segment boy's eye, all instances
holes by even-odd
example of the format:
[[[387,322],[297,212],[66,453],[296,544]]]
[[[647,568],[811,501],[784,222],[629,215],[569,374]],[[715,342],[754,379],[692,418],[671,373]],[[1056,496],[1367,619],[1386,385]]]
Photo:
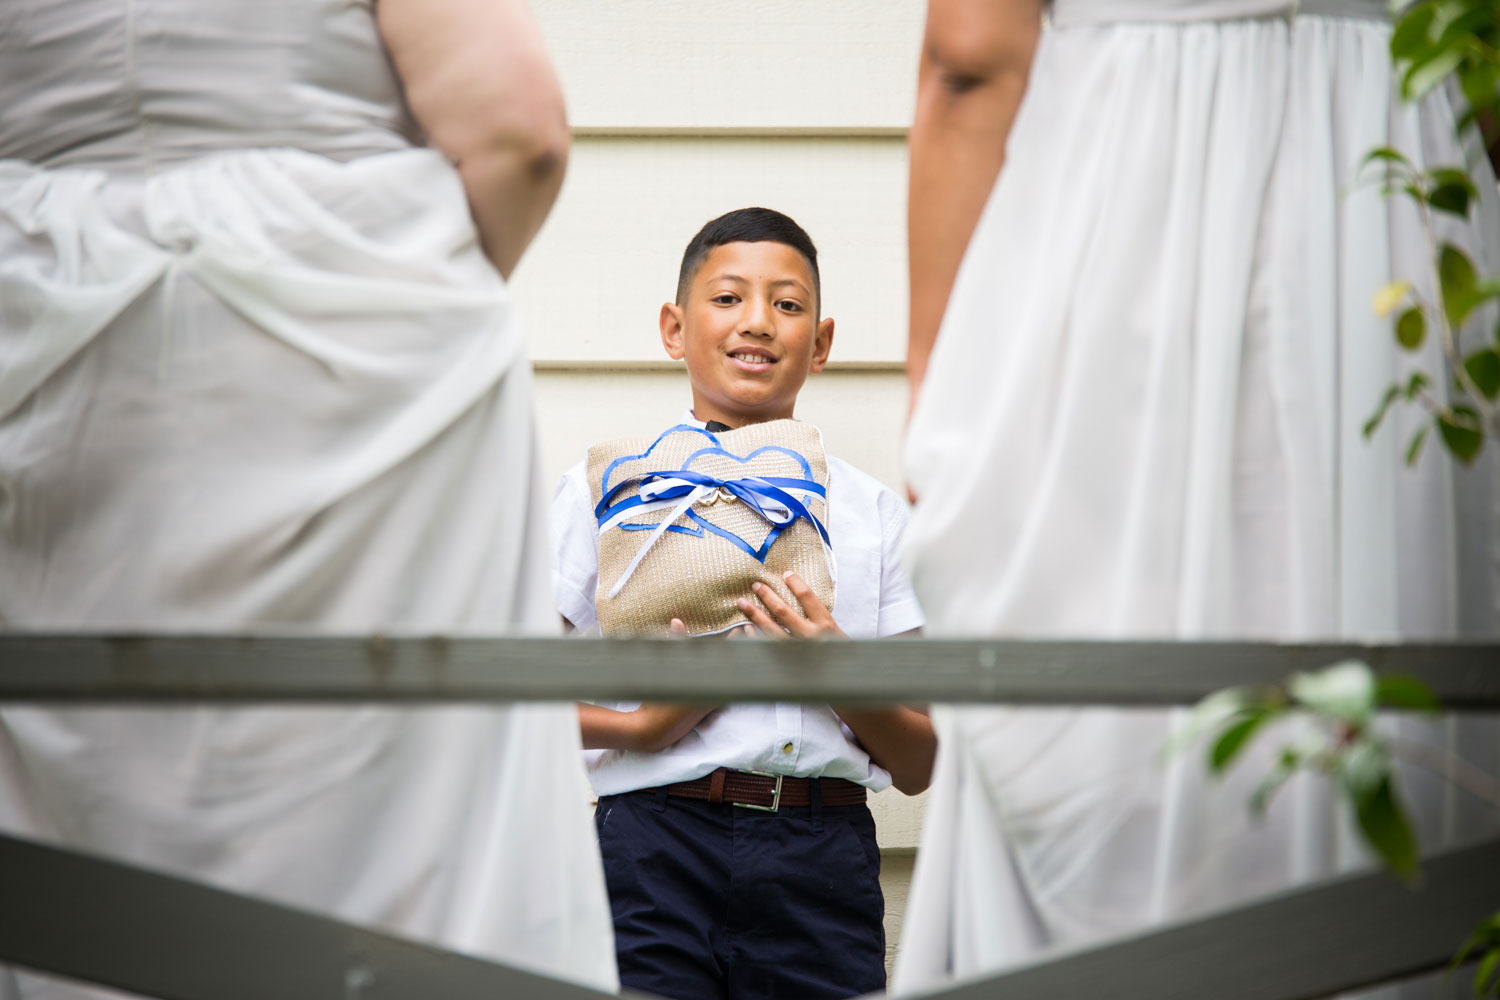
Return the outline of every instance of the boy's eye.
[[[714,303],[726,305],[733,304],[738,301],[738,297],[732,293],[725,292],[712,297],[710,301]]]
[[[798,302],[794,300],[784,300],[777,301],[777,306],[784,311],[793,312],[799,312],[803,311],[802,305]]]

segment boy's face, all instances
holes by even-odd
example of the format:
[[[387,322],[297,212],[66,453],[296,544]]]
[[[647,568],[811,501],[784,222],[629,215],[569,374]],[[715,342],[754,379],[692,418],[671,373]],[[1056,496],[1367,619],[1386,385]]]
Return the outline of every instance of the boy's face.
[[[692,279],[683,304],[664,303],[660,316],[661,337],[668,356],[686,362],[693,392],[694,414],[700,421],[717,420],[733,427],[792,416],[796,398],[807,377],[824,369],[832,343],[834,322],[830,317],[819,321],[811,268],[796,248],[776,242],[734,242],[711,249]]]

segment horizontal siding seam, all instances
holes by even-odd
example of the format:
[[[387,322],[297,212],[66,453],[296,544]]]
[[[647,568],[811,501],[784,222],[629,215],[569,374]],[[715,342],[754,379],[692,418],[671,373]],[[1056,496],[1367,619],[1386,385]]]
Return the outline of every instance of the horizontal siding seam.
[[[803,139],[814,138],[847,139],[872,138],[905,139],[909,131],[908,125],[812,125],[808,126],[752,125],[594,125],[575,123],[571,126],[572,136],[578,139],[667,138],[701,139],[706,138],[780,138]]]
[[[589,359],[555,359],[539,358],[532,360],[533,371],[539,374],[563,374],[576,373],[599,374],[669,374],[686,372],[682,362],[667,360],[611,360]],[[905,362],[893,360],[829,361],[822,374],[904,374]]]

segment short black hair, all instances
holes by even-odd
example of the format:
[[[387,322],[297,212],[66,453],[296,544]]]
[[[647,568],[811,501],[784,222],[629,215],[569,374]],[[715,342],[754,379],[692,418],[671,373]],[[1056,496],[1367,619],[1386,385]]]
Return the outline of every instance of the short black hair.
[[[807,232],[788,216],[775,210],[761,207],[750,207],[732,211],[718,217],[705,224],[686,246],[681,263],[675,301],[679,306],[685,302],[690,284],[707,255],[716,247],[734,242],[774,242],[786,245],[799,252],[810,268],[817,304],[821,304],[821,290],[816,248]]]

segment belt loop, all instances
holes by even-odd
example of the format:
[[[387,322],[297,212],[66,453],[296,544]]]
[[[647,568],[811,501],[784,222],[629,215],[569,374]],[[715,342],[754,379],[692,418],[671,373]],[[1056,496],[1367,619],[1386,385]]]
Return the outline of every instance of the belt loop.
[[[726,769],[721,767],[712,772],[708,800],[712,804],[719,805],[724,801],[723,795],[726,776]]]
[[[652,807],[657,813],[665,812],[667,808],[669,795],[669,790],[668,786],[660,786],[655,792]]]
[[[814,833],[823,834],[822,789],[822,779],[814,777],[809,780],[809,790],[811,811]]]

